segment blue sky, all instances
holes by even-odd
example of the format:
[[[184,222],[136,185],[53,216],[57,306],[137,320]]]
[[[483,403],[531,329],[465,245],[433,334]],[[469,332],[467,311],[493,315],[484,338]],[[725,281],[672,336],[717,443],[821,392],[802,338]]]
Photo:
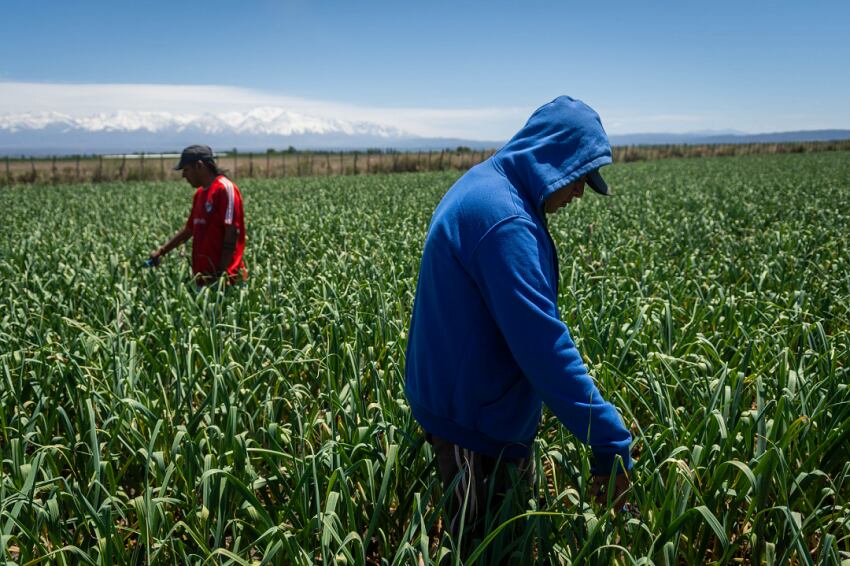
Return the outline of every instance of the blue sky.
[[[850,127],[850,1],[773,2],[563,2],[523,1],[455,2],[247,1],[163,2],[6,0],[2,6],[4,37],[0,47],[0,113],[57,111],[74,114],[135,109],[175,112],[247,109],[259,105],[292,106],[301,111],[390,123],[427,135],[458,135],[478,140],[509,137],[536,107],[562,93],[581,98],[598,110],[609,133],[733,130],[756,132]]]

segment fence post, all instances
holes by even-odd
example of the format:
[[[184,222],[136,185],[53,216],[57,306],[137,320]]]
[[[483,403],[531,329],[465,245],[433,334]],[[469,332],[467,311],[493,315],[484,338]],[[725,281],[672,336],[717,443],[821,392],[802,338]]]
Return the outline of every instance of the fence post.
[[[52,156],[52,181],[55,185],[58,181],[58,173],[56,163],[56,155]]]
[[[76,164],[75,181],[79,183],[80,177],[80,156],[76,154]]]
[[[271,176],[271,171],[270,160],[271,152],[267,150],[266,157],[266,176],[267,178]]]
[[[121,180],[124,180],[124,174],[126,162],[126,154],[124,154],[123,156],[122,154],[122,159],[120,167],[119,176]]]
[[[238,151],[234,146],[233,151],[234,164],[233,175],[233,180],[237,180],[236,179],[238,175]]]
[[[144,181],[145,174],[144,161],[145,157],[145,153],[143,152],[142,151],[140,158],[140,179]]]
[[[9,157],[8,154],[5,158],[5,168],[7,184],[11,185],[12,184],[11,180],[10,169],[9,161]]]
[[[160,152],[160,176],[161,180],[164,180],[165,178],[164,157],[163,153]]]
[[[282,177],[286,178],[286,159],[287,155],[286,153],[282,153]]]
[[[357,175],[357,161],[358,153],[355,149],[354,153],[353,170],[354,175]]]
[[[251,178],[253,177],[253,153],[249,151],[249,168],[248,177]]]

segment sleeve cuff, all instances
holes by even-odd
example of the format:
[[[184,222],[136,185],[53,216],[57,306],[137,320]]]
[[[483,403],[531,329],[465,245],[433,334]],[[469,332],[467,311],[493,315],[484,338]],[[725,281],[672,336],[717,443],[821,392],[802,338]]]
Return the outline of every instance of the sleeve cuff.
[[[616,475],[632,469],[632,463],[629,451],[627,449],[624,453],[604,452],[594,452],[593,459],[593,464],[591,470],[594,475],[607,475],[613,473],[615,465],[617,466]],[[617,460],[617,456],[622,457],[622,464]]]

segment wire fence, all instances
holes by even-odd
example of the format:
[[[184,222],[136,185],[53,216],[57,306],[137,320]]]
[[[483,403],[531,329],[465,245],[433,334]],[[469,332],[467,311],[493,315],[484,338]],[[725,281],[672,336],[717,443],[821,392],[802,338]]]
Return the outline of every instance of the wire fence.
[[[463,147],[438,151],[412,151],[378,150],[338,152],[322,151],[294,151],[255,153],[243,153],[233,150],[218,157],[217,162],[231,178],[237,179],[257,177],[276,178],[309,176],[362,175],[425,171],[466,170],[490,157],[496,149],[476,150]],[[100,155],[52,157],[5,157],[0,165],[0,183],[7,186],[19,184],[55,184],[147,180],[179,180],[181,173],[172,169],[179,158],[179,154],[150,154],[141,153],[112,156]],[[818,142],[732,144],[616,146],[612,149],[614,163],[676,158],[693,158],[778,153],[799,153],[850,150],[850,140]]]

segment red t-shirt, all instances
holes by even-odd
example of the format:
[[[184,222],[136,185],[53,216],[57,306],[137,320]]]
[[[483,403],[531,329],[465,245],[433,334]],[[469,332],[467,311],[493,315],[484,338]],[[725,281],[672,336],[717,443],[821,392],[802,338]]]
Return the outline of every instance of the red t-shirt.
[[[218,176],[208,188],[199,187],[194,195],[192,208],[186,225],[192,230],[192,266],[193,274],[211,274],[217,271],[222,252],[224,230],[225,226],[232,225],[237,229],[237,240],[232,260],[226,271],[231,282],[236,280],[238,274],[244,279],[248,277],[242,258],[245,244],[245,231],[243,207],[241,195],[237,186],[224,176]]]

